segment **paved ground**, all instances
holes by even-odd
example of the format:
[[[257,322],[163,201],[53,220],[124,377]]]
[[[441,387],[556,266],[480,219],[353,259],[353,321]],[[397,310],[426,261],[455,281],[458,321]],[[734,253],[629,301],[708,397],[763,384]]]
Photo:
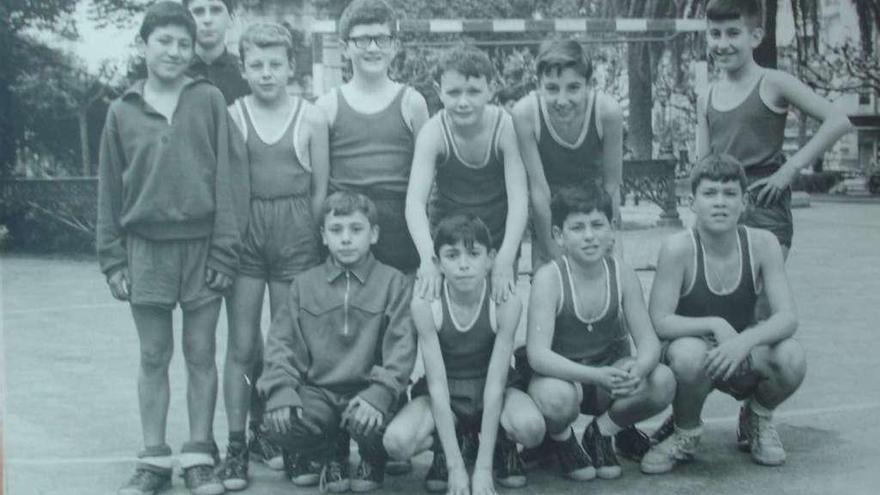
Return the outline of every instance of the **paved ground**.
[[[625,464],[623,478],[615,481],[595,481],[583,486],[564,481],[547,471],[531,472],[529,487],[516,493],[580,493],[585,490],[612,494],[623,493],[689,494],[693,493],[744,494],[748,493],[849,494],[876,493],[880,455],[880,389],[875,378],[880,375],[880,339],[876,330],[880,315],[880,204],[845,204],[813,201],[813,207],[795,210],[796,237],[788,268],[802,321],[797,337],[808,351],[809,373],[802,390],[778,411],[779,428],[790,455],[787,465],[773,469],[756,466],[733,448],[735,402],[724,396],[712,396],[705,410],[706,432],[698,461],[667,476],[651,477],[641,475],[634,464]],[[24,257],[2,258],[2,327],[0,346],[5,352],[6,375],[4,421],[6,494],[111,494],[129,475],[140,439],[135,388],[137,341],[127,306],[112,302],[95,263]],[[669,229],[624,231],[622,238],[625,259],[639,269],[653,264],[659,240]],[[178,447],[186,433],[182,359],[178,350],[173,363],[169,442]],[[255,465],[253,486],[246,493],[257,495],[293,492],[277,473]],[[419,493],[430,456],[418,456],[414,475],[387,481],[386,493]],[[652,213],[642,208],[624,210],[624,219],[638,223]],[[215,423],[217,439],[227,436],[221,401]],[[224,352],[226,325],[220,323],[218,348]],[[178,478],[172,494],[187,493]],[[652,271],[639,271],[647,287]],[[642,425],[652,430],[659,418]]]

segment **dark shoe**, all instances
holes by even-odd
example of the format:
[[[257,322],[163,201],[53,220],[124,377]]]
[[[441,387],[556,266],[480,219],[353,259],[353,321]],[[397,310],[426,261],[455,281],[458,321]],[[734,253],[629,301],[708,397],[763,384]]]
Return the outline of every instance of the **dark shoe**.
[[[250,453],[254,459],[262,462],[267,465],[270,469],[277,470],[282,470],[284,467],[283,457],[280,447],[276,445],[268,439],[265,429],[260,425],[253,425],[251,428],[251,438],[249,446]]]
[[[413,470],[413,466],[411,460],[396,461],[398,460],[388,460],[385,466],[385,473],[394,476],[399,476],[404,475],[409,473]]]
[[[740,451],[746,452],[750,452],[751,439],[749,433],[749,422],[748,403],[744,402],[740,408],[738,417],[737,438],[737,446]]]
[[[355,477],[351,481],[351,490],[354,492],[366,492],[375,490],[381,488],[384,481],[385,463],[372,463],[362,459],[356,469]]]
[[[432,463],[427,473],[425,480],[425,486],[427,491],[432,492],[446,492],[448,485],[448,472],[445,454],[440,446],[436,446],[434,450]]]
[[[670,414],[664,421],[660,427],[650,436],[651,444],[656,445],[662,442],[668,438],[675,430],[674,417]]]
[[[221,495],[226,491],[223,483],[215,472],[213,466],[207,465],[197,465],[184,469],[182,475],[185,481],[185,485],[193,495]]]
[[[351,488],[351,482],[349,472],[349,468],[347,460],[343,462],[339,459],[335,459],[325,464],[322,468],[320,476],[319,484],[321,492],[341,493],[346,492]]]
[[[620,456],[638,463],[652,445],[650,437],[642,431],[633,425],[623,429],[615,435],[614,442],[617,452]]]
[[[301,487],[309,487],[318,485],[320,481],[320,475],[322,466],[320,464],[310,460],[305,456],[301,454],[296,454],[283,451],[283,455],[285,476],[295,485]]]
[[[465,428],[458,432],[457,438],[464,463],[467,468],[472,468],[475,464],[478,452],[479,444],[479,432],[476,430]]]
[[[560,441],[551,439],[552,445],[558,459],[563,476],[576,481],[585,481],[593,479],[596,475],[596,471],[591,458],[577,440],[572,427],[570,436],[566,440]]]
[[[506,488],[520,488],[525,486],[527,482],[523,462],[519,455],[516,444],[510,439],[504,431],[499,431],[495,449],[493,462],[494,472],[494,476],[498,484]]]
[[[542,441],[538,446],[530,448],[524,448],[520,454],[520,456],[526,468],[531,469],[541,466],[545,467],[553,463],[554,457],[553,447],[549,435],[546,435]]]
[[[613,479],[621,476],[621,469],[620,464],[614,449],[613,440],[612,436],[601,435],[595,417],[585,430],[581,442],[584,449],[589,455],[593,461],[597,476],[603,479]]]
[[[117,493],[119,495],[152,495],[171,488],[171,470],[162,470],[158,469],[154,470],[145,468],[138,468],[134,474],[124,486],[120,487]]]
[[[226,489],[232,491],[238,491],[246,488],[249,480],[248,473],[249,452],[246,445],[242,443],[230,443],[227,447],[226,458],[219,465],[217,469],[217,473],[223,484]]]

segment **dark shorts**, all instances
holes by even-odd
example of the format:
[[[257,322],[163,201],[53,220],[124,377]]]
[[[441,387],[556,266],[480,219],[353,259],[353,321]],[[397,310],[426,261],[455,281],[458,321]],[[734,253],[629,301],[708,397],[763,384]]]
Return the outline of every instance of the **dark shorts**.
[[[768,230],[776,236],[780,244],[787,248],[791,247],[793,236],[793,221],[791,209],[791,198],[792,192],[789,186],[778,199],[772,205],[758,205],[756,201],[758,190],[749,194],[747,207],[739,222],[750,227]],[[770,170],[759,171],[747,171],[747,179],[749,184],[773,174]]]
[[[484,407],[483,398],[485,389],[486,377],[460,379],[447,378],[447,383],[450,396],[450,405],[453,413],[461,425],[480,427]],[[412,387],[411,394],[413,399],[420,396],[429,396],[429,392],[426,377],[422,376]],[[526,389],[517,370],[513,368],[508,371],[507,387],[522,390]]]
[[[319,231],[312,217],[310,199],[305,196],[266,199],[251,199],[248,229],[243,240],[239,273],[248,276],[265,280],[289,282],[298,274],[321,263]]]
[[[718,390],[729,395],[735,399],[740,401],[749,397],[755,392],[760,380],[760,376],[754,369],[751,355],[748,355],[729,379],[725,380],[717,380],[713,381],[713,387]],[[668,354],[668,350],[672,341],[666,340],[662,340],[660,362],[663,364],[670,365]],[[716,345],[713,339],[704,336],[704,340],[712,347]]]
[[[395,268],[404,273],[413,273],[418,269],[420,262],[419,256],[409,232],[405,218],[405,193],[395,194],[384,192],[364,192],[376,205],[378,215],[379,239],[372,249],[373,254],[378,260]]]
[[[154,241],[131,234],[126,237],[126,245],[131,289],[130,300],[131,304],[157,306],[171,310],[179,303],[183,310],[191,310],[220,298],[222,294],[209,288],[206,282],[206,266],[210,245],[210,238]]]

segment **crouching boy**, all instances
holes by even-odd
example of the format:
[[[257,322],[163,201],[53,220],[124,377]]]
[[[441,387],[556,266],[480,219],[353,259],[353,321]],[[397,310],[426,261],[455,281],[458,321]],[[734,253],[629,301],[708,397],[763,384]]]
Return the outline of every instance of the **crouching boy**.
[[[264,372],[258,383],[258,390],[267,397],[266,422],[276,441],[285,449],[321,463],[320,479],[322,488],[332,492],[373,490],[382,486],[387,455],[382,444],[384,429],[393,416],[393,406],[407,384],[415,362],[415,340],[409,308],[412,292],[408,280],[402,273],[376,260],[370,252],[379,235],[376,207],[367,197],[357,193],[337,192],[326,199],[323,210],[322,238],[330,253],[325,263],[304,272],[293,281],[287,306],[273,319],[267,340]],[[348,449],[339,444],[347,432],[358,443],[361,460],[353,480],[349,477]],[[310,463],[301,469],[317,469]]]

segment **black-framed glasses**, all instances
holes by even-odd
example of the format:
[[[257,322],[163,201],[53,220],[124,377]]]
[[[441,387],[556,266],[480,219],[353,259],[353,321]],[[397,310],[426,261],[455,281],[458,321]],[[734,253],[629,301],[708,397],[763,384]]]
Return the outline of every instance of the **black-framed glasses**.
[[[368,36],[362,36],[352,37],[347,40],[348,43],[352,44],[359,49],[367,49],[371,43],[375,43],[376,47],[380,49],[385,49],[391,46],[394,40],[394,36],[382,34],[384,35]]]

